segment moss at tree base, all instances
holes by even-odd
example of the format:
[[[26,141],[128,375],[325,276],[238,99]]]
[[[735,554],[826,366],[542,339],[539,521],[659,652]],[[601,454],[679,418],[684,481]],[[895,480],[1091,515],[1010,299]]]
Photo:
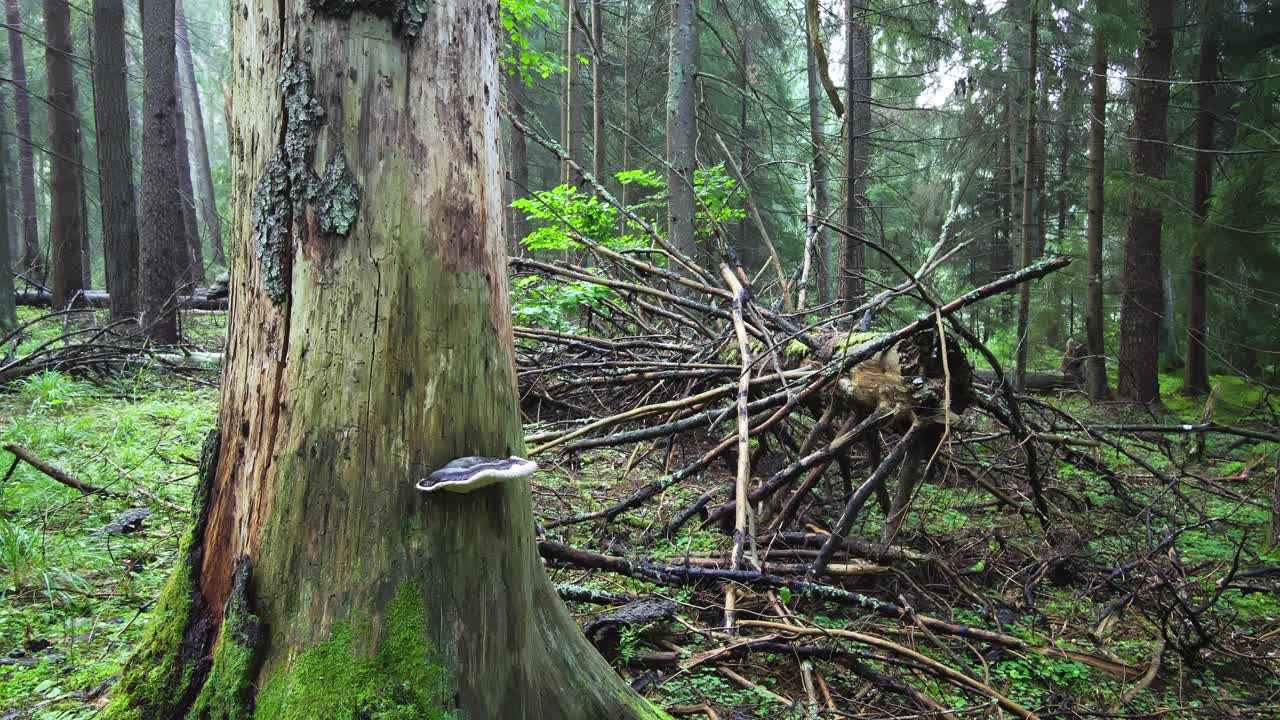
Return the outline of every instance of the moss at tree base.
[[[248,720],[253,717],[255,689],[254,683],[259,665],[263,641],[263,635],[260,620],[253,612],[248,589],[252,563],[242,556],[235,570],[232,592],[227,602],[210,672],[188,716],[192,720]]]
[[[353,650],[355,638],[369,630],[346,623],[335,626],[328,639],[309,648],[272,673],[260,692],[254,717],[272,720],[312,720],[319,718],[334,720],[448,720],[458,717],[452,679],[428,643],[426,621],[419,591],[415,583],[404,583],[385,612],[377,649],[372,656],[363,656]]]

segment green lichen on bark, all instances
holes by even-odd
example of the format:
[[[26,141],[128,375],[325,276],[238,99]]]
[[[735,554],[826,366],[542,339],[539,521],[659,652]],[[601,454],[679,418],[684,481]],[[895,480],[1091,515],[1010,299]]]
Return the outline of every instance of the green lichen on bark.
[[[319,231],[330,236],[346,236],[354,225],[361,194],[341,152],[330,159],[323,176],[317,176],[312,167],[318,129],[324,122],[325,112],[313,94],[314,81],[310,66],[300,58],[296,50],[290,47],[276,81],[284,97],[284,119],[281,138],[255,188],[251,210],[252,236],[256,255],[262,268],[264,292],[278,305],[288,298],[293,255],[293,229],[305,215],[306,207],[310,204],[315,212]]]
[[[428,0],[311,0],[310,5],[314,11],[336,17],[347,18],[358,10],[391,20],[393,29],[397,36],[410,39],[416,38],[421,32],[424,25],[429,6]]]
[[[354,225],[360,204],[360,190],[348,167],[345,158],[340,151],[330,159],[323,174],[313,184],[311,192],[311,204],[316,213],[319,231],[324,234],[346,236]]]
[[[266,170],[255,187],[251,211],[252,235],[256,255],[262,270],[264,291],[273,302],[280,303],[287,297],[291,254],[291,242],[290,233],[292,214],[289,202],[289,186],[286,166],[277,153],[269,162]]]
[[[428,641],[425,611],[418,586],[410,581],[402,584],[381,619],[376,650],[370,656],[355,650],[358,639],[370,636],[369,620],[341,622],[331,630],[329,638],[306,649],[273,672],[259,693],[254,718],[269,720],[450,720],[458,717],[453,679],[437,657]]]
[[[247,557],[242,557],[235,568],[232,590],[226,605],[209,675],[187,718],[191,720],[248,720],[253,717],[255,692],[254,681],[260,660],[263,641],[263,633],[260,619],[254,614],[249,588],[252,564]]]
[[[216,430],[207,435],[202,454],[200,477],[193,503],[197,521],[181,542],[174,570],[162,590],[151,613],[151,620],[137,649],[126,664],[120,679],[112,690],[111,701],[100,717],[104,720],[164,720],[184,715],[203,676],[209,630],[206,609],[196,581],[196,574],[203,556],[202,541],[206,518],[205,508],[211,479],[215,473],[220,436]]]

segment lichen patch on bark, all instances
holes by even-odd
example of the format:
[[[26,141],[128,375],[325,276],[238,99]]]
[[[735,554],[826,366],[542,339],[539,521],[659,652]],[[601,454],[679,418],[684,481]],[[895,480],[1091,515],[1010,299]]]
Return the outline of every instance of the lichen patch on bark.
[[[360,191],[340,150],[330,158],[323,175],[317,175],[312,168],[317,141],[316,134],[326,114],[313,92],[314,79],[309,64],[300,58],[295,48],[287,51],[277,83],[284,97],[284,119],[281,138],[255,188],[250,212],[255,253],[262,269],[264,291],[275,304],[283,303],[288,297],[296,229],[306,217],[304,240],[311,244],[316,233],[330,237],[345,237],[350,233],[356,221],[360,200]]]
[[[360,202],[360,190],[341,151],[330,159],[323,174],[313,183],[311,191],[311,204],[315,209],[319,233],[327,235],[346,236],[355,224]]]

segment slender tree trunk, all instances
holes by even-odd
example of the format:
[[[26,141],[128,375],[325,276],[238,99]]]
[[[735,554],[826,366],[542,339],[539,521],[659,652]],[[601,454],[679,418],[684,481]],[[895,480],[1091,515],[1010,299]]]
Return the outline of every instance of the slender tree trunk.
[[[998,241],[990,252],[990,279],[1001,277],[1013,271],[1012,245],[1013,241],[1013,218],[1010,210],[1014,203],[1009,198],[1013,182],[1011,178],[1013,164],[1012,155],[1012,141],[1010,133],[1004,133],[999,142],[998,170],[994,193],[999,220],[995,234]],[[1006,93],[1003,100],[1005,117],[1009,116],[1010,95]]]
[[[175,135],[175,167],[177,175],[187,255],[187,262],[183,277],[185,283],[203,284],[205,278],[204,271],[202,245],[191,173],[190,150],[183,96],[179,77],[175,74],[175,109],[174,113]],[[175,70],[179,64],[175,59]]]
[[[698,45],[698,30],[695,0],[672,0],[669,62],[668,91],[666,103],[667,123],[667,148],[669,200],[668,217],[668,237],[678,251],[688,257],[696,257],[696,244],[694,234],[695,203],[693,186],[697,129],[695,91]]]
[[[523,134],[513,129],[509,132],[508,159],[512,199],[523,197],[529,192],[529,165],[527,140]],[[505,81],[510,112],[518,120],[525,121],[527,91],[523,79],[517,73],[507,75]],[[515,253],[523,247],[520,243],[530,232],[524,211],[514,208],[508,208],[510,220],[508,229],[510,233],[509,245]]]
[[[1087,288],[1085,314],[1087,356],[1086,363],[1086,384],[1089,397],[1096,401],[1109,399],[1111,395],[1107,374],[1104,335],[1103,278],[1103,233],[1106,114],[1107,104],[1107,50],[1105,37],[1100,29],[1095,29],[1092,44],[1091,95],[1089,122],[1089,157],[1087,215]]]
[[[339,717],[612,720],[664,718],[628,688],[586,641],[550,585],[536,553],[529,484],[518,478],[467,493],[420,494],[413,483],[457,457],[523,455],[501,214],[495,1],[441,0],[430,4],[422,23],[381,21],[358,9],[349,18],[326,15],[313,1],[261,4],[255,15],[234,14],[233,265],[236,269],[219,428],[207,443],[202,477],[209,482],[191,540],[153,614],[152,626],[114,691],[104,718]]]
[[[603,23],[601,0],[591,0],[591,33],[594,53],[592,59],[592,109],[593,131],[593,172],[598,182],[606,183],[607,145],[605,126],[605,73],[603,57],[604,52]]]
[[[1132,195],[1123,266],[1123,293],[1121,311],[1121,344],[1119,360],[1118,394],[1129,401],[1150,402],[1159,399],[1159,347],[1163,307],[1162,210],[1146,201],[1144,193],[1135,191]],[[1134,115],[1131,131],[1131,170],[1136,184],[1165,178],[1169,87],[1168,83],[1173,47],[1173,17],[1172,0],[1142,0],[1141,5],[1146,32],[1138,53],[1136,76],[1143,79],[1132,81]]]
[[[746,98],[749,91],[748,65],[749,61],[747,41],[745,28],[738,28],[738,56],[737,60],[738,70],[738,151],[737,166],[745,172],[749,165],[749,134],[747,104]],[[737,234],[736,249],[741,263],[748,268],[755,268],[755,248],[748,246],[747,220],[744,216],[738,221],[736,229]]]
[[[845,226],[849,234],[844,239],[843,261],[841,265],[841,299],[846,310],[860,305],[865,295],[865,247],[863,239],[866,228],[866,187],[869,164],[871,78],[870,31],[866,23],[866,8],[864,0],[845,0],[848,52],[846,65],[847,111],[845,144],[846,156],[845,208]]]
[[[1008,216],[1009,261],[1012,268],[1016,258],[1020,260],[1024,237],[1023,195],[1027,165],[1028,146],[1025,135],[1026,85],[1027,72],[1016,57],[1017,50],[1025,45],[1028,38],[1023,35],[1022,23],[1027,16],[1027,0],[1009,0],[1006,6],[1009,19],[1010,35],[1008,40],[1009,50],[1009,67],[1005,110],[1006,114],[1006,129],[1008,148]],[[1004,318],[1008,318],[1013,308],[1011,293],[1003,309]]]
[[[4,220],[7,224],[7,230],[9,241],[9,267],[11,271],[18,269],[16,264],[23,254],[21,233],[22,221],[20,213],[20,199],[16,203],[13,197],[4,196]],[[7,100],[8,93],[0,89],[0,134],[10,138],[16,137],[9,118],[9,109],[13,104]],[[4,141],[0,146],[0,163],[4,164],[7,173],[17,166],[10,153],[10,143]],[[13,187],[12,175],[8,175],[8,186]]]
[[[1025,167],[1021,199],[1022,233],[1020,264],[1025,268],[1036,259],[1036,243],[1034,191],[1038,167],[1037,112],[1038,26],[1037,0],[1030,0],[1028,14],[1028,60],[1026,80]],[[1016,361],[1014,385],[1020,391],[1025,389],[1028,358],[1030,298],[1030,283],[1024,283],[1020,286],[1018,303]]]
[[[814,209],[819,221],[814,232],[813,250],[814,260],[814,272],[818,305],[824,305],[830,301],[831,281],[829,272],[830,258],[825,227],[819,222],[827,219],[826,166],[824,130],[820,108],[822,90],[818,76],[816,53],[810,43],[807,55],[807,93],[811,158],[814,188]]]
[[[22,233],[22,255],[18,266],[38,280],[44,280],[48,271],[40,248],[33,145],[32,140],[30,98],[28,90],[21,13],[19,0],[6,0],[6,17],[7,21],[11,71],[15,90],[14,100],[19,164],[19,188],[21,199]]]
[[[569,157],[581,167],[585,167],[584,84],[582,77],[582,64],[578,58],[586,53],[586,36],[581,27],[581,0],[564,0],[563,6],[566,14],[565,46],[565,63],[569,70],[565,74],[565,88],[563,121],[564,147],[568,149]],[[579,187],[583,186],[567,163],[562,164],[562,182]]]
[[[0,337],[13,330],[17,325],[15,288],[12,272],[12,260],[10,236],[11,229],[7,217],[0,219]],[[8,170],[7,162],[0,162],[0,201],[7,205],[9,201],[7,176]],[[9,139],[5,133],[0,132],[0,157],[7,157]]]
[[[1057,136],[1057,163],[1055,183],[1056,209],[1056,227],[1055,236],[1056,252],[1063,253],[1067,250],[1066,237],[1070,200],[1067,186],[1072,138],[1068,122],[1059,122],[1059,130]],[[1048,347],[1056,348],[1061,347],[1062,319],[1061,313],[1051,312],[1048,322],[1046,342]],[[1064,102],[1068,100],[1074,102],[1076,97],[1074,76],[1072,76],[1063,97]],[[1073,328],[1068,321],[1067,336],[1069,342],[1074,342]],[[1074,285],[1069,290],[1069,300],[1074,301]],[[1045,237],[1046,231],[1042,224],[1041,238]],[[1045,248],[1043,243],[1039,255],[1044,255]],[[1050,113],[1046,110],[1044,114],[1047,120]]]
[[[1213,103],[1217,70],[1219,37],[1215,4],[1211,0],[1205,5],[1203,37],[1200,50],[1197,92],[1198,102],[1196,125],[1196,154],[1193,162],[1192,229],[1192,247],[1188,277],[1188,300],[1187,341],[1182,392],[1188,395],[1202,395],[1209,392],[1209,377],[1207,345],[1207,301],[1206,222],[1211,195],[1213,167],[1214,119]]]
[[[92,216],[90,215],[88,197],[91,190],[89,178],[92,174],[87,161],[83,140],[87,130],[92,127],[88,124],[77,120],[76,162],[81,190],[80,195],[80,203],[82,223],[81,242],[81,272],[82,288],[88,289],[93,287],[93,254],[90,241]],[[84,54],[92,64],[96,64],[93,46],[94,42],[91,28],[87,33]],[[89,97],[89,107],[95,107],[94,91],[91,78]],[[74,42],[77,38],[73,36],[71,51],[72,57],[77,53]],[[100,205],[100,200],[95,205]]]
[[[180,285],[180,278],[188,267],[185,240],[177,241],[184,233],[178,173],[175,163],[176,151],[175,115],[177,102],[175,92],[174,0],[151,0],[145,4],[142,16],[144,94],[142,172],[139,237],[140,258],[139,297],[143,323],[151,339],[163,344],[177,343],[178,335],[175,301]]]
[[[623,45],[621,67],[621,86],[622,98],[621,107],[622,145],[621,170],[631,170],[631,140],[632,128],[631,117],[632,93],[630,78],[631,50],[632,15],[633,11],[631,0],[623,0]],[[622,204],[627,207],[632,203],[630,186],[623,184],[620,189]],[[625,222],[619,218],[620,223]]]
[[[176,24],[176,43],[181,84],[186,91],[187,105],[191,112],[189,121],[194,157],[194,173],[196,197],[199,220],[212,252],[212,261],[221,266],[227,265],[222,242],[222,230],[212,178],[211,165],[202,102],[196,75],[193,55],[189,41],[188,26],[183,0],[177,0],[175,4]]]
[[[46,47],[46,72],[48,89],[50,168],[50,221],[49,230],[51,253],[53,302],[55,307],[62,308],[75,301],[79,293],[85,289],[83,279],[83,256],[85,231],[82,198],[83,190],[81,170],[77,161],[80,156],[79,141],[79,119],[72,63],[72,43],[70,31],[70,10],[66,0],[44,0]]]
[[[113,321],[135,318],[138,312],[138,230],[130,136],[130,118],[126,72],[123,0],[96,0],[93,5],[95,48],[94,78],[96,107],[95,112],[104,259],[107,286],[111,297],[111,316]]]

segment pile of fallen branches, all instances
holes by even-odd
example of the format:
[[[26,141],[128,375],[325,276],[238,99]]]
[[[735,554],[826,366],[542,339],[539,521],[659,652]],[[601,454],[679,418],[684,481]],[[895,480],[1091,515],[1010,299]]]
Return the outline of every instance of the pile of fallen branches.
[[[836,710],[831,691],[812,662],[829,661],[903,702],[894,712],[951,718],[960,714],[919,689],[913,677],[962,688],[975,702],[1027,719],[1045,711],[1013,701],[957,657],[975,652],[994,663],[1006,655],[1031,653],[1076,661],[1115,680],[1119,705],[1153,684],[1171,655],[1191,665],[1211,654],[1249,658],[1275,674],[1276,635],[1241,637],[1218,612],[1226,593],[1276,592],[1280,571],[1245,556],[1240,540],[1232,563],[1180,562],[1177,542],[1191,530],[1210,528],[1229,534],[1239,510],[1267,508],[1266,502],[1188,468],[1204,454],[1205,437],[1228,436],[1235,447],[1280,442],[1274,428],[1236,427],[1205,420],[1195,425],[1090,423],[1052,403],[1015,391],[996,357],[964,323],[965,309],[1068,266],[1069,258],[1052,257],[954,297],[942,297],[929,280],[958,247],[935,246],[920,268],[911,271],[886,254],[905,278],[851,311],[804,306],[803,277],[786,277],[774,263],[753,280],[727,251],[713,268],[684,255],[548,142],[525,132],[576,170],[583,182],[651,241],[641,251],[610,248],[569,227],[578,248],[562,255],[512,258],[513,277],[604,286],[613,292],[579,308],[572,330],[516,326],[521,408],[537,429],[526,438],[530,457],[571,469],[584,459],[607,458],[621,494],[588,511],[545,515],[540,549],[549,566],[571,570],[578,581],[606,572],[663,587],[695,587],[702,625],[683,623],[701,650],[656,639],[636,663],[680,674],[702,664],[717,665],[736,686],[771,692],[719,663],[759,651],[795,657],[810,708]],[[988,496],[978,507],[1012,518],[1019,531],[957,546],[913,531],[909,523],[923,482],[964,486]],[[998,629],[1026,613],[1037,613],[1044,583],[1072,582],[1103,605],[1094,628],[1079,633],[1093,651],[1029,642]],[[651,598],[573,587],[561,591],[575,602],[624,606],[592,622],[639,626],[670,619],[671,609]],[[1123,661],[1105,649],[1104,639],[1126,615],[1155,645],[1145,662]],[[1132,541],[1111,555],[1089,552],[1090,530],[1076,519],[1101,512]],[[872,623],[859,631],[817,627],[795,608],[834,606]],[[724,531],[725,549],[655,557],[654,547],[671,547],[696,530]],[[1059,479],[1061,467],[1106,485],[1106,504]],[[977,611],[994,630],[943,620],[924,609]],[[1225,498],[1233,509],[1210,514],[1204,497]],[[982,574],[1004,578],[1000,593],[980,586]]]

